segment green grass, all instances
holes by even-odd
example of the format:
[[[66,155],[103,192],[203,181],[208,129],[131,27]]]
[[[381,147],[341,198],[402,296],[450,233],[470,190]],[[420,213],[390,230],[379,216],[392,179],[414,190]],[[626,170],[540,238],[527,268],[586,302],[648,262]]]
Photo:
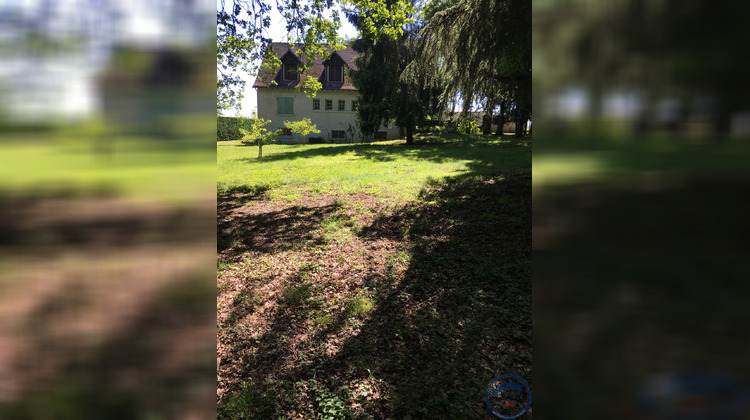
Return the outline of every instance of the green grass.
[[[414,198],[428,179],[438,180],[463,174],[488,175],[515,167],[528,166],[531,151],[526,140],[489,138],[467,135],[457,135],[438,137],[422,135],[416,137],[417,145],[410,147],[405,145],[403,140],[365,144],[305,145],[264,145],[264,157],[257,160],[257,147],[245,146],[238,142],[222,142],[217,145],[218,177],[218,191],[268,188],[270,197],[295,200],[306,195],[369,193],[389,199],[406,200]]]
[[[284,299],[289,305],[294,306],[298,306],[302,305],[310,298],[311,294],[310,288],[304,285],[298,286],[290,286],[283,290],[283,295]]]
[[[360,295],[351,299],[347,305],[347,310],[353,314],[357,316],[362,317],[366,315],[371,312],[373,308],[375,303],[372,298],[365,295]]]

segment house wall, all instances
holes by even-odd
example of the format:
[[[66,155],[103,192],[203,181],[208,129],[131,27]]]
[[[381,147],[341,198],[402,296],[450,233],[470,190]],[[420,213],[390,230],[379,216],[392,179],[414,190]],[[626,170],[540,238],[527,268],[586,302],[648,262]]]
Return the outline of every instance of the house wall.
[[[357,131],[353,140],[347,132],[347,141],[361,142],[361,136],[357,128],[356,112],[351,109],[353,99],[358,101],[358,93],[350,91],[319,91],[315,99],[320,99],[320,110],[313,110],[313,99],[302,93],[284,89],[257,88],[257,107],[258,117],[272,121],[265,127],[271,131],[284,127],[285,121],[298,121],[308,117],[321,133],[308,136],[311,137],[322,137],[327,142],[344,142],[344,140],[332,139],[331,132],[335,130],[346,132],[350,126]],[[278,114],[277,97],[293,98],[293,114]],[[301,143],[303,139],[297,133],[289,136],[279,136],[276,143],[287,144]],[[381,131],[387,131],[387,139],[393,139],[399,136],[397,127],[381,127]],[[345,111],[338,111],[338,100],[344,100],[346,105]],[[332,100],[333,110],[324,109],[326,100]]]

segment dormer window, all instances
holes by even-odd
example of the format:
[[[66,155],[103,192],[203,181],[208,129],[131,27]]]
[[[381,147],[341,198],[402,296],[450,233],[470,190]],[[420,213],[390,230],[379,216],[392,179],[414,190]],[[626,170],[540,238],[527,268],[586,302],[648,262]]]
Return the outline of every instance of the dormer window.
[[[298,81],[299,77],[298,68],[296,64],[286,64],[286,63],[282,65],[282,80],[289,81]]]
[[[327,76],[328,74],[327,81],[330,82],[343,82],[343,65],[329,64],[327,67]]]

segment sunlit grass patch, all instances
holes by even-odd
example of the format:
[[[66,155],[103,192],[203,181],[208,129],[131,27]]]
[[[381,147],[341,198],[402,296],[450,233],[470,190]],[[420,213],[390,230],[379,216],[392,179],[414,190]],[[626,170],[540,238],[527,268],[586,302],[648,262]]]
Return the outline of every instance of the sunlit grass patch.
[[[630,139],[626,142],[611,142],[604,140],[579,144],[566,137],[560,137],[558,145],[546,145],[536,151],[533,159],[534,177],[534,188],[554,187],[596,183],[619,183],[623,181],[627,183],[649,183],[653,177],[658,182],[668,182],[672,179],[680,179],[689,174],[700,174],[706,176],[714,176],[726,173],[746,173],[750,149],[745,143],[694,144],[685,138],[673,138],[669,141],[657,141],[653,139]]]
[[[291,306],[295,307],[304,305],[311,296],[312,294],[311,290],[308,286],[304,285],[293,285],[284,289],[282,293],[283,298],[286,303]]]
[[[339,215],[336,215],[323,219],[320,224],[320,229],[323,239],[327,242],[348,243],[355,239],[356,236],[353,230],[355,226],[353,221],[345,217]]]
[[[217,147],[218,171],[218,188],[220,192],[250,190],[260,187],[269,190],[270,198],[293,201],[305,196],[334,193],[339,194],[369,193],[393,200],[406,201],[414,198],[428,178],[438,180],[467,173],[494,174],[505,168],[528,166],[531,152],[528,140],[516,140],[457,135],[456,139],[444,139],[437,141],[438,137],[417,137],[417,145],[409,147],[398,141],[367,144],[281,145],[272,144],[264,147],[264,157],[258,160],[255,148],[242,145],[238,142],[221,142]]]
[[[24,141],[4,142],[0,144],[0,188],[5,191],[58,191],[63,190],[95,192],[99,191],[117,196],[123,199],[162,201],[180,200],[211,189],[211,180],[216,172],[213,154],[210,149],[192,148],[173,150],[165,147],[159,148],[147,145],[151,141],[158,143],[159,139],[120,140],[114,143],[113,152],[104,155],[96,152],[94,148],[82,141],[60,139],[58,134],[48,138],[29,138]],[[78,146],[70,146],[71,141]]]
[[[361,294],[354,297],[347,303],[346,308],[347,311],[352,314],[359,317],[364,317],[370,313],[374,309],[375,301],[370,297],[365,294]]]

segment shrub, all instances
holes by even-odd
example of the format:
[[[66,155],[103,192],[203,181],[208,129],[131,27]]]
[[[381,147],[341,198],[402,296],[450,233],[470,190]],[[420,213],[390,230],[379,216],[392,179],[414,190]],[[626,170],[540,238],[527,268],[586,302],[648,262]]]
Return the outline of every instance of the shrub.
[[[478,134],[480,131],[478,124],[474,118],[469,117],[465,117],[458,120],[457,128],[460,133],[471,134]]]
[[[217,116],[217,141],[240,140],[243,136],[238,129],[243,128],[249,128],[248,124],[253,120],[240,117],[231,117]]]

